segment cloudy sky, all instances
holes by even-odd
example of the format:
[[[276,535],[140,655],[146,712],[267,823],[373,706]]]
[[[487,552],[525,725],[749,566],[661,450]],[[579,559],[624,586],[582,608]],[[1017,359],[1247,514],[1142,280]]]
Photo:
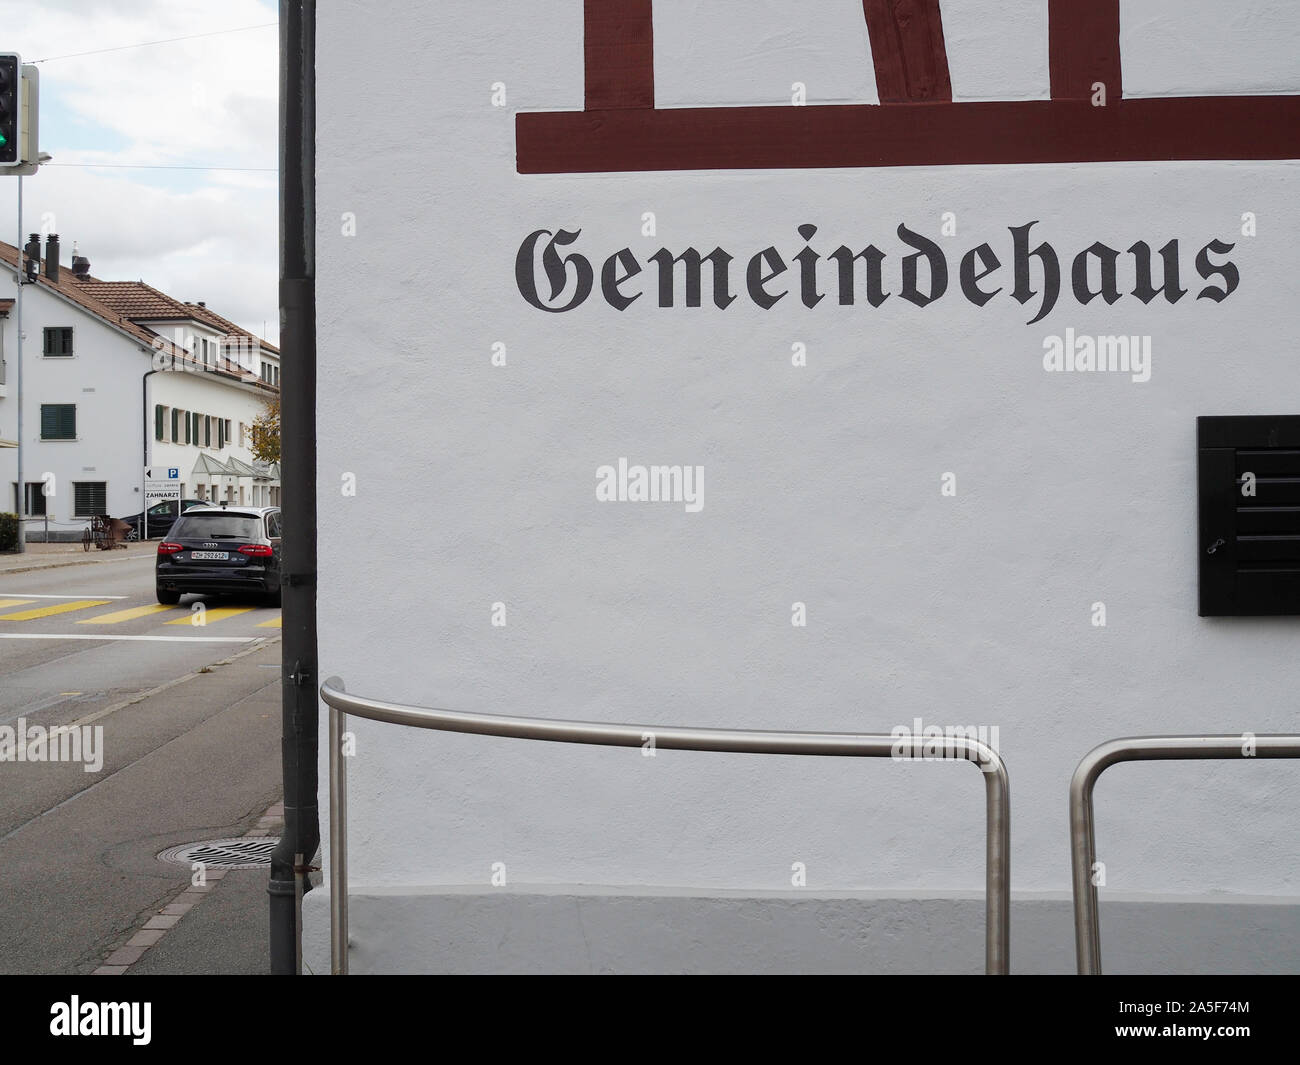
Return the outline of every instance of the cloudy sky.
[[[40,61],[41,149],[55,157],[38,175],[24,180],[24,236],[48,226],[60,235],[65,267],[75,240],[95,276],[109,280],[142,280],[181,300],[199,301],[253,332],[278,343],[277,250],[277,148],[278,8],[271,0],[0,0],[0,50],[20,52],[24,63]],[[18,244],[16,178],[0,181],[0,239]],[[122,48],[201,34],[212,36]]]

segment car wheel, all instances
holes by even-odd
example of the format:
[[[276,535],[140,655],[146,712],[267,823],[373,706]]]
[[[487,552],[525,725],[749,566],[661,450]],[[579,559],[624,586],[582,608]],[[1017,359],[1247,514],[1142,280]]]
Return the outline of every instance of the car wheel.
[[[156,587],[156,594],[158,603],[162,605],[175,605],[180,601],[181,593],[175,590],[168,590],[161,587]]]

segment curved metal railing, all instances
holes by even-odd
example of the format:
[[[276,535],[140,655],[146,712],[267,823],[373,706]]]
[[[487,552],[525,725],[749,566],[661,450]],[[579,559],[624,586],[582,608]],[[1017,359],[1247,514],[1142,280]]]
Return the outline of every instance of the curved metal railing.
[[[434,730],[525,739],[639,748],[652,739],[656,749],[741,753],[861,757],[888,757],[901,761],[932,760],[933,756],[897,754],[900,738],[888,735],[683,728],[557,720],[482,714],[410,706],[347,694],[342,681],[333,676],[320,687],[320,696],[329,707],[331,968],[334,974],[348,973],[347,841],[346,832],[346,766],[341,747],[346,715]],[[963,736],[944,737],[945,757],[974,761],[984,773],[986,796],[986,973],[1007,974],[1009,966],[1010,824],[1009,778],[999,753],[981,741]]]
[[[1086,755],[1077,767],[1070,785],[1071,844],[1077,963],[1079,975],[1097,975],[1101,973],[1100,936],[1097,888],[1093,876],[1096,857],[1093,795],[1097,779],[1107,767],[1123,761],[1277,758],[1300,758],[1300,735],[1264,735],[1241,734],[1233,736],[1156,736],[1121,738],[1101,744]]]

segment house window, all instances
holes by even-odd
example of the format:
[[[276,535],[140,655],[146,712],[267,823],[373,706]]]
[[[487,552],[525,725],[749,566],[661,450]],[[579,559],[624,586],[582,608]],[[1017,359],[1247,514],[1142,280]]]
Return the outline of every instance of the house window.
[[[74,510],[73,518],[83,518],[101,515],[107,513],[106,492],[106,482],[73,482]]]
[[[273,385],[278,388],[280,385],[280,368],[277,366],[273,366]]]
[[[24,497],[25,506],[23,512],[26,517],[38,517],[45,516],[47,512],[45,495],[43,490],[44,482],[27,482]],[[15,503],[15,511],[18,495],[18,487],[16,483],[11,482],[12,492],[12,497]]]
[[[73,327],[46,327],[43,331],[43,354],[47,357],[65,357],[73,355]]]
[[[41,404],[41,440],[76,440],[76,404]]]

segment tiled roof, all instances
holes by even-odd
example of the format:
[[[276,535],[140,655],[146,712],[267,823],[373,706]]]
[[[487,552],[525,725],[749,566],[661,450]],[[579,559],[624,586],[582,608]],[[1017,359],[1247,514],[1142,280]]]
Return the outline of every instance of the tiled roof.
[[[187,319],[191,317],[185,304],[171,298],[140,281],[123,281],[79,280],[74,278],[78,288],[126,317],[137,320]]]
[[[189,320],[201,322],[228,335],[238,335],[255,342],[269,351],[278,354],[279,349],[198,303],[183,303],[140,281],[109,282],[96,279],[78,282],[78,287],[83,288],[94,298],[111,307],[120,314],[136,321]]]
[[[160,348],[184,362],[197,365],[198,361],[187,352],[141,322],[168,320],[201,322],[226,334],[242,337],[278,354],[278,349],[206,308],[178,301],[140,281],[110,282],[89,276],[77,278],[68,267],[60,267],[58,282],[52,282],[44,275],[44,261],[36,283],[54,290],[79,306],[148,346]],[[259,374],[250,372],[229,359],[221,357],[217,372],[273,392],[278,390],[262,381]],[[0,240],[0,259],[13,268],[19,268],[19,249]]]

